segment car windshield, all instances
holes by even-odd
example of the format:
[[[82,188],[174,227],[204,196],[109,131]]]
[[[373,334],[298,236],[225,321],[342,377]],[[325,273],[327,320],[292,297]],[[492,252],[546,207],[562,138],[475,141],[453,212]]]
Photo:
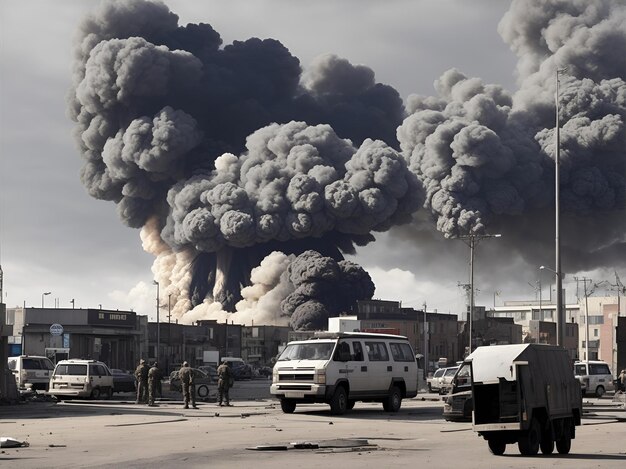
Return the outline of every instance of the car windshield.
[[[439,369],[435,371],[434,376],[435,377],[439,377],[443,375],[445,371],[445,369]]]
[[[459,368],[449,368],[445,370],[444,376],[450,377],[448,376],[454,376],[454,375],[458,369]]]
[[[316,343],[289,344],[281,354],[278,361],[301,360],[330,360],[335,344],[335,342],[319,342]]]

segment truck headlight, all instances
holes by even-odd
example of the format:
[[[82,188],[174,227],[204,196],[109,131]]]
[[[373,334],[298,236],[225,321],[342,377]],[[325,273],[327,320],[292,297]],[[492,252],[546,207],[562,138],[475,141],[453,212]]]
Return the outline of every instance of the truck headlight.
[[[326,384],[326,375],[325,370],[316,370],[315,377],[315,381],[313,381],[317,384]]]

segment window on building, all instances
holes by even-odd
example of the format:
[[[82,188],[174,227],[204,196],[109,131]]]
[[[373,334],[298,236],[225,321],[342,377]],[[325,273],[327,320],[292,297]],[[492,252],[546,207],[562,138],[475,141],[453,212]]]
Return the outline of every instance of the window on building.
[[[599,325],[604,324],[604,317],[602,316],[595,315],[593,316],[589,316],[589,324],[592,325]]]
[[[598,333],[599,331],[598,329],[594,329],[594,337],[598,337]]]

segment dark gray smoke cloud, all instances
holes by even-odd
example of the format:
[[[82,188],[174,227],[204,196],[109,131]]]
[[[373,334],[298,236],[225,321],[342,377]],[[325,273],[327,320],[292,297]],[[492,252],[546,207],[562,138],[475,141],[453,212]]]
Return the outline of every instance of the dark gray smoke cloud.
[[[537,266],[553,255],[555,122],[554,115],[555,70],[568,67],[561,79],[561,163],[562,239],[565,268],[576,269],[626,262],[626,22],[626,6],[619,0],[515,0],[499,25],[499,33],[518,56],[518,90],[513,93],[452,68],[435,81],[436,96],[410,96],[405,107],[395,89],[376,82],[373,70],[330,54],[319,57],[303,72],[299,61],[278,40],[253,38],[224,46],[219,34],[208,24],[179,26],[177,16],[162,3],[136,0],[108,2],[81,25],[69,106],[84,164],[81,177],[91,196],[116,202],[124,224],[140,228],[157,258],[154,269],[161,282],[176,299],[174,311],[179,315],[197,305],[219,303],[229,312],[241,297],[240,288],[251,285],[251,271],[276,250],[289,256],[312,250],[320,254],[304,256],[320,268],[309,279],[294,266],[294,288],[281,307],[296,328],[318,327],[329,314],[348,307],[328,293],[325,275],[338,274],[343,256],[374,240],[372,234],[406,222],[422,204],[445,237],[489,231],[502,233],[503,251],[515,251]],[[262,291],[278,291],[267,283]]]
[[[316,59],[303,76],[299,61],[278,40],[253,38],[223,46],[220,36],[209,24],[178,25],[178,17],[161,2],[136,0],[107,2],[81,24],[69,102],[70,115],[77,124],[76,137],[85,162],[80,175],[91,196],[115,202],[123,223],[146,230],[157,229],[171,252],[196,252],[190,276],[177,274],[187,285],[177,285],[173,274],[165,276],[188,307],[215,300],[230,312],[241,298],[240,289],[250,284],[250,271],[274,250],[296,255],[310,248],[340,261],[343,254],[373,240],[371,232],[409,221],[411,213],[422,204],[422,188],[399,153],[395,130],[405,116],[402,100],[394,89],[376,82],[373,70],[329,54]],[[172,266],[172,259],[155,264],[158,271]]]
[[[288,278],[296,289],[286,297],[281,304],[282,313],[290,318],[290,325],[295,330],[318,330],[326,328],[329,317],[348,312],[357,300],[369,299],[373,296],[375,287],[368,273],[352,262],[345,260],[338,262],[331,258],[321,256],[318,252],[309,250],[297,256],[288,268]]]
[[[626,61],[626,4],[616,1],[536,1],[514,1],[499,26],[500,33],[518,55],[519,90],[513,95],[496,85],[488,85],[457,70],[448,70],[435,83],[437,97],[411,96],[407,105],[410,114],[397,131],[400,144],[411,169],[423,183],[427,193],[426,206],[434,214],[438,230],[451,237],[471,232],[500,231],[511,249],[518,250],[526,257],[544,263],[550,251],[553,232],[555,129],[554,95],[556,68],[568,67],[561,79],[560,101],[561,105],[561,206],[563,213],[565,263],[571,268],[590,268],[601,264],[610,252],[624,254],[626,225]],[[625,262],[623,255],[615,262]]]

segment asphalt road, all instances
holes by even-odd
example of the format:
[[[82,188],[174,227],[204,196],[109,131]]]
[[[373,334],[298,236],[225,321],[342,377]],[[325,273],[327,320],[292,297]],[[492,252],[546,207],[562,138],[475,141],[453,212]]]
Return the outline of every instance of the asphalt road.
[[[464,469],[549,467],[586,468],[594,467],[611,468],[626,468],[626,412],[622,405],[613,403],[610,398],[588,400],[582,426],[578,427],[570,455],[523,457],[514,445],[509,445],[504,456],[491,456],[485,442],[472,431],[470,423],[447,422],[441,417],[442,403],[438,395],[428,394],[404,401],[400,413],[385,413],[379,403],[357,403],[354,409],[343,416],[331,416],[327,405],[302,405],[292,414],[283,414],[277,401],[268,398],[269,381],[237,382],[232,392],[234,407],[218,407],[212,402],[199,402],[199,409],[184,410],[179,396],[163,392],[170,399],[160,401],[158,407],[135,405],[133,394],[118,395],[110,401],[31,402],[15,406],[0,407],[0,436],[8,436],[29,442],[29,447],[1,449],[0,466],[13,468],[72,467],[159,467],[263,468],[291,467],[304,468],[364,468],[411,467],[445,468],[460,467]],[[284,449],[294,443],[301,443],[302,449]]]

